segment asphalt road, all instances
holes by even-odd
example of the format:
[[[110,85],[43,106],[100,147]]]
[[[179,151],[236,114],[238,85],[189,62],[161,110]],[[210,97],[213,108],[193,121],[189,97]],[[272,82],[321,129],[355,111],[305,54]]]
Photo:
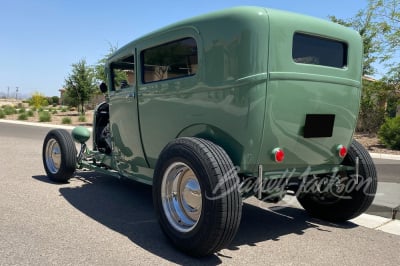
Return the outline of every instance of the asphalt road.
[[[195,259],[184,255],[174,249],[162,233],[155,219],[151,197],[151,187],[90,172],[79,174],[67,184],[54,184],[48,180],[43,169],[41,157],[42,142],[48,129],[43,128],[0,123],[0,144],[2,148],[0,158],[0,265],[151,265],[179,264],[274,265],[397,265],[400,260],[400,236],[358,226],[350,222],[338,225],[327,223],[310,217],[301,209],[290,207],[273,211],[260,207],[257,201],[246,201],[243,207],[243,215],[239,232],[230,247],[213,256],[201,259]]]

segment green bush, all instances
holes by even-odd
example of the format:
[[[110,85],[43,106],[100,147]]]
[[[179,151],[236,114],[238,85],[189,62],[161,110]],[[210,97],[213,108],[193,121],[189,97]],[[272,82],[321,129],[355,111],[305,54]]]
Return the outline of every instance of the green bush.
[[[33,110],[29,110],[28,109],[27,114],[29,117],[33,117],[34,115],[34,111]]]
[[[22,109],[21,107],[18,111],[19,114],[22,114],[26,112],[26,109],[22,107]]]
[[[27,113],[20,113],[18,117],[18,120],[27,120],[28,118],[28,117]]]
[[[51,120],[51,114],[49,112],[43,111],[44,112],[39,112],[39,122],[50,122]]]
[[[5,118],[5,114],[3,110],[1,108],[0,110],[0,119]]]
[[[7,105],[3,107],[3,112],[4,110],[5,115],[9,115],[16,114],[16,109],[14,107]]]
[[[78,119],[79,122],[86,122],[86,116],[82,115],[80,115]]]
[[[382,143],[389,148],[393,149],[400,150],[400,117],[396,117],[394,118],[387,118],[384,123],[381,127],[378,133],[379,138]]]
[[[55,114],[59,113],[58,112],[57,110],[54,110],[50,113]]]
[[[62,124],[71,124],[72,121],[70,117],[66,117],[62,118]]]
[[[61,112],[64,112],[62,113],[67,112],[68,108],[67,110],[67,107],[62,107],[61,110]]]

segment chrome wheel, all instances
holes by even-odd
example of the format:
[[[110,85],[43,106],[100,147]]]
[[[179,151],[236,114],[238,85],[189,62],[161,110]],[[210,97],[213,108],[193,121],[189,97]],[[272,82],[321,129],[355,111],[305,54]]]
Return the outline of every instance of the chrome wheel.
[[[61,163],[61,152],[59,144],[55,139],[50,139],[47,143],[45,151],[45,161],[48,169],[52,174],[56,174],[59,171]]]
[[[196,176],[191,168],[182,162],[176,162],[168,167],[163,176],[161,188],[161,196],[164,212],[170,224],[177,230],[181,232],[188,232],[194,228],[200,219],[202,208],[202,194],[200,185]]]

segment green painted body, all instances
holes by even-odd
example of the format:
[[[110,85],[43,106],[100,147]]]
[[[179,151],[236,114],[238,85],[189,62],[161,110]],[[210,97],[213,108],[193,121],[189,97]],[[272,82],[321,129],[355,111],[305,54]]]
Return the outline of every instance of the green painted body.
[[[71,134],[74,140],[78,143],[82,144],[87,142],[90,138],[90,134],[89,130],[85,127],[81,126],[77,126],[79,127],[75,127],[72,131]]]
[[[224,148],[236,166],[240,167],[239,173],[256,176],[260,164],[265,172],[285,169],[293,166],[300,169],[310,166],[324,173],[332,171],[332,166],[339,166],[342,160],[337,154],[336,147],[341,144],[348,147],[352,138],[358,114],[361,90],[362,43],[359,35],[354,31],[330,22],[301,15],[257,7],[239,7],[183,21],[147,35],[128,44],[116,52],[108,61],[106,71],[113,62],[130,55],[134,55],[136,66],[140,66],[142,50],[175,40],[190,37],[196,39],[198,52],[198,69],[195,75],[182,78],[144,84],[141,78],[137,78],[135,86],[125,90],[109,91],[107,103],[110,107],[110,124],[113,148],[110,155],[96,153],[97,159],[124,176],[150,184],[154,167],[162,149],[173,139],[181,137],[198,137],[210,140]],[[341,68],[295,63],[292,58],[292,44],[295,31],[342,41],[348,45],[347,67]],[[306,114],[335,114],[333,137],[303,138]],[[275,163],[271,156],[272,150],[279,147],[285,151],[284,163]],[[136,77],[143,77],[142,68],[136,67]],[[109,89],[113,86],[110,77],[107,83]]]

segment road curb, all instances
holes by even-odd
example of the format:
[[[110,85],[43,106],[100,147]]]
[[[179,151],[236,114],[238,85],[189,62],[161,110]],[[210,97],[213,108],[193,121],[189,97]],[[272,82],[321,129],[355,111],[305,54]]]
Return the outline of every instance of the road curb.
[[[349,221],[351,222],[360,226],[361,226],[372,229],[377,230],[396,235],[400,235],[400,220],[395,220],[365,213]]]
[[[370,153],[371,157],[377,159],[381,159],[396,160],[400,160],[400,155],[386,154],[374,153]]]
[[[372,215],[380,216],[383,217],[395,220],[395,219],[400,220],[400,215],[399,210],[400,206],[394,207],[395,208],[391,207],[382,205],[372,204],[367,210],[365,213]]]
[[[0,119],[0,123],[5,123],[21,125],[32,126],[48,128],[58,128],[62,129],[71,130],[77,126],[68,125],[64,125],[48,124],[36,122],[31,122],[12,120]],[[90,129],[91,129],[91,127],[85,126],[86,127]]]

